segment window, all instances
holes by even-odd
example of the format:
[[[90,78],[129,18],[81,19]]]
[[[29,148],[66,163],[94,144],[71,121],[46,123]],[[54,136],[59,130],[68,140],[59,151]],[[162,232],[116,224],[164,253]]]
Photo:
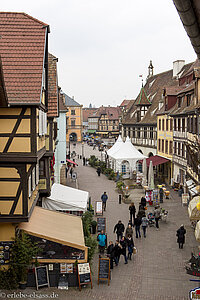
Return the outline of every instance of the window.
[[[198,134],[198,121],[197,117],[193,120],[195,120],[195,132],[193,133]]]
[[[173,119],[171,117],[170,122],[170,131],[173,131]]]
[[[182,144],[182,157],[185,157],[185,146],[186,145]]]
[[[173,143],[174,142],[170,141],[169,148],[169,154],[172,154],[173,152]]]
[[[75,126],[75,122],[76,120],[75,119],[71,119],[71,126]]]
[[[161,140],[159,138],[158,143],[158,149],[160,152],[161,148]]]
[[[181,129],[181,121],[179,117],[178,119],[178,130],[180,133]]]
[[[71,115],[75,115],[75,110],[73,109],[71,109]]]
[[[130,138],[130,127],[128,127],[128,135]]]
[[[191,100],[191,95],[187,95],[186,98],[187,96],[187,106],[190,106]]]
[[[161,130],[161,119],[159,119],[159,130]]]
[[[182,121],[182,132],[185,132],[185,118],[183,118]]]
[[[140,128],[138,128],[137,131],[137,137],[140,138]]]
[[[166,140],[165,143],[165,153],[168,154],[168,140]]]
[[[162,121],[162,129],[164,132],[165,128],[164,123],[164,118]]]
[[[133,138],[135,138],[135,126],[133,129]]]
[[[174,131],[176,131],[176,119],[174,119]]]
[[[193,126],[194,128],[193,124],[194,126],[193,117],[191,117],[190,120],[190,131],[192,134],[194,130],[192,129],[194,129]]]
[[[39,136],[41,136],[47,134],[47,114],[44,112],[40,110],[39,111]]]
[[[187,131],[190,132],[190,119],[191,118],[187,117]]]
[[[180,109],[181,105],[181,99],[183,98],[179,97],[178,98],[178,106]]]
[[[106,126],[107,129],[105,130],[108,130],[108,126]]]
[[[137,111],[137,121],[138,123],[141,119],[141,112],[139,111]]]
[[[144,137],[146,140],[147,136],[147,129],[148,128],[144,127]]]
[[[43,160],[40,160],[39,163],[39,177],[44,177],[45,175],[45,165]]]
[[[182,154],[180,153],[181,151],[181,145],[182,144],[178,143],[178,155]]]
[[[150,139],[153,139],[153,127],[150,127]]]
[[[177,152],[177,142],[174,142],[174,154],[178,153]]]
[[[113,131],[115,128],[115,126],[113,126]]]
[[[166,131],[168,131],[168,119],[166,119]]]
[[[164,140],[162,140],[162,151],[164,154]]]

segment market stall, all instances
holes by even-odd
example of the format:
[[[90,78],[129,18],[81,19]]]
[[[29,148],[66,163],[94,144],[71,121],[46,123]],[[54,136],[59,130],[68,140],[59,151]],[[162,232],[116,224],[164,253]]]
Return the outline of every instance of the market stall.
[[[200,242],[200,221],[198,221],[196,225],[195,232],[195,237],[198,242]]]
[[[39,246],[42,250],[37,259],[38,262],[43,265],[47,265],[49,270],[50,284],[52,286],[57,286],[61,272],[61,267],[65,264],[66,266],[70,264],[73,265],[77,261],[81,263],[87,262],[88,254],[88,250],[85,245],[83,232],[82,221],[80,217],[75,216],[62,213],[42,208],[36,206],[28,223],[20,223],[18,228],[28,234],[32,240],[37,242]],[[34,277],[29,282],[29,286],[35,286]]]
[[[145,156],[138,151],[133,145],[129,137],[127,137],[126,140],[126,142],[121,144],[120,148],[115,152],[110,154],[109,156],[113,159],[114,163],[114,171],[117,172],[118,172],[123,175],[124,178],[129,178],[130,176],[130,170],[133,171],[135,171],[137,169],[136,165],[138,160],[141,160],[145,158]]]
[[[43,199],[42,203],[42,207],[51,210],[55,210],[69,213],[77,215],[81,215],[87,210],[89,199],[89,193],[86,191],[84,191],[76,189],[60,184],[54,183],[51,190],[51,195],[48,197]]]

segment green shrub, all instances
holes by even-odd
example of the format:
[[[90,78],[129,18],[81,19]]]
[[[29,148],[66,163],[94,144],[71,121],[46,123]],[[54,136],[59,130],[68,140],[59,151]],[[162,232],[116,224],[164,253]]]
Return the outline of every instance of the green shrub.
[[[93,220],[92,212],[88,211],[84,213],[82,217],[83,229],[85,241],[85,244],[88,248],[88,261],[90,262],[92,259],[94,255],[96,247],[97,247],[97,243],[96,238],[92,237],[90,233],[90,229],[93,223],[93,222],[97,222]]]
[[[4,269],[5,270],[0,270],[0,289],[4,289],[9,290],[16,289],[18,288],[18,284],[17,275],[15,269],[14,270],[13,266],[9,266],[9,268],[8,270]]]
[[[116,183],[116,187],[120,190],[122,191],[122,190],[125,186],[125,185],[123,181],[119,181]]]
[[[97,161],[98,161],[97,157],[93,155],[91,157],[90,155],[89,162],[90,166],[95,167],[96,160]]]

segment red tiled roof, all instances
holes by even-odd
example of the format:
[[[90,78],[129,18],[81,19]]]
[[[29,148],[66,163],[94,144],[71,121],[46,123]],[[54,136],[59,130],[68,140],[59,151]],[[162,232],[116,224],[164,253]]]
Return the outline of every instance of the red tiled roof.
[[[68,110],[68,109],[64,103],[65,101],[64,93],[63,95],[60,91],[59,93],[59,111],[62,112],[67,112]]]
[[[57,74],[57,58],[51,54],[49,52],[48,57],[48,114],[47,112],[48,117],[57,117],[58,115],[58,93]]]
[[[121,104],[120,103],[120,107],[123,106],[127,106],[131,100],[125,100],[127,99],[123,100]]]
[[[88,121],[88,117],[92,117],[93,115],[97,110],[97,108],[83,108],[82,111],[83,118],[83,122],[87,122]]]
[[[119,119],[119,115],[121,114],[121,108],[119,107],[108,107],[100,106],[102,107],[98,108],[97,112],[97,116],[101,117],[102,114],[106,114],[108,117],[108,119],[113,120]]]
[[[9,103],[12,104],[22,104],[29,103],[40,104],[40,99],[42,83],[42,77],[44,57],[44,51],[47,27],[48,25],[24,13],[8,12],[0,12],[0,53],[2,61],[4,79]]]

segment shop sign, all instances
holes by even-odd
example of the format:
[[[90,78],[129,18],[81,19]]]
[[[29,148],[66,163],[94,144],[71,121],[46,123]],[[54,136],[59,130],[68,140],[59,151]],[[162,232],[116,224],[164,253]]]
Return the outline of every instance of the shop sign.
[[[41,179],[40,178],[39,183],[38,185],[40,190],[45,190],[47,187],[47,183],[46,179]]]
[[[10,258],[10,251],[13,244],[13,242],[9,241],[2,241],[4,242],[0,242],[0,265],[2,265],[9,264]]]
[[[189,295],[189,299],[192,300],[196,299],[200,299],[200,287],[196,288],[192,290],[190,290]]]

